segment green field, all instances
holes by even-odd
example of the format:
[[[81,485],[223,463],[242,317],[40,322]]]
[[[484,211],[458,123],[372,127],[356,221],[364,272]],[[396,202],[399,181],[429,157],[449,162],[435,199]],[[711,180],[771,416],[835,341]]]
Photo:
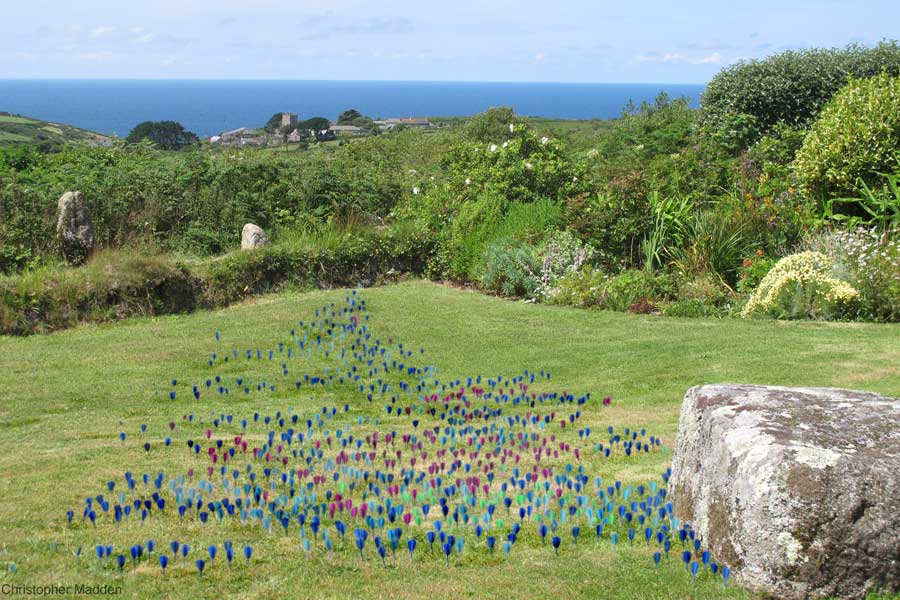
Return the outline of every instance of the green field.
[[[123,597],[145,598],[162,596],[276,598],[304,597],[491,598],[697,598],[748,597],[745,591],[712,582],[706,573],[693,584],[676,553],[657,573],[643,544],[595,542],[591,530],[574,546],[565,541],[558,558],[539,539],[529,521],[507,562],[499,550],[492,557],[470,533],[461,557],[452,556],[449,567],[421,540],[412,564],[403,543],[384,568],[369,546],[363,561],[353,548],[351,533],[345,548],[337,538],[333,555],[317,545],[308,560],[295,528],[286,536],[277,525],[270,533],[235,522],[201,524],[190,518],[182,524],[171,506],[142,525],[136,517],[117,528],[104,516],[94,528],[80,519],[85,497],[107,492],[106,482],[115,479],[122,487],[122,472],[176,475],[200,464],[184,445],[187,438],[200,439],[214,417],[224,413],[239,418],[293,409],[305,419],[324,406],[350,404],[350,413],[338,413],[339,423],[381,416],[384,430],[413,431],[410,426],[385,415],[383,399],[369,403],[349,389],[298,393],[275,377],[269,361],[234,362],[213,371],[207,365],[210,353],[232,348],[265,350],[290,341],[290,330],[324,304],[344,301],[345,290],[271,295],[218,311],[82,327],[49,335],[0,339],[0,442],[5,450],[0,458],[0,559],[3,582],[26,584],[108,583],[122,586]],[[587,474],[630,485],[656,479],[670,463],[681,399],[690,386],[713,382],[849,387],[900,396],[900,325],[885,325],[663,318],[524,304],[418,281],[361,291],[368,304],[373,335],[425,350],[424,361],[438,368],[442,379],[520,374],[524,369],[552,371],[552,381],[536,384],[537,389],[592,394],[579,424],[599,432],[605,425],[643,427],[663,439],[664,450],[630,458],[604,459],[587,448],[581,458]],[[95,543],[114,544],[116,554],[152,538],[166,554],[171,539],[189,542],[193,549],[185,566],[176,560],[162,577],[155,558],[121,574],[113,567],[101,567],[94,552]],[[192,399],[189,386],[216,374],[268,377],[281,386],[274,392],[231,395],[228,400]],[[229,570],[220,555],[200,578],[193,564],[207,546],[227,539],[235,541],[235,566]],[[556,432],[561,439],[580,445],[575,426]],[[248,542],[255,548],[249,565],[239,551]],[[178,379],[179,397],[168,399],[172,379]],[[611,394],[612,406],[601,409],[600,399]],[[66,510],[75,510],[74,524],[66,525]],[[376,428],[371,422],[357,429],[366,435]],[[168,449],[160,443],[167,434],[175,441]],[[313,354],[311,368],[327,364]],[[508,407],[513,414],[525,414],[526,407]],[[187,413],[197,416],[192,425],[182,420]],[[120,431],[129,434],[124,444],[117,438]],[[260,425],[250,437],[265,435]]]
[[[111,143],[111,138],[91,131],[68,125],[48,122],[23,116],[0,113],[0,147],[22,144],[35,144],[45,149],[54,148],[59,148],[66,144],[95,145],[106,145]]]
[[[0,114],[0,123],[30,124],[36,123],[35,120],[23,117],[10,115],[4,115]]]

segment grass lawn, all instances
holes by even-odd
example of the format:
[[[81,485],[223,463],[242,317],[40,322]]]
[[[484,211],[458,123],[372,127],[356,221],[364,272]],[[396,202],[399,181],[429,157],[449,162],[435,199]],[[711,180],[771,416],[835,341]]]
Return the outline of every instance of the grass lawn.
[[[142,492],[141,474],[177,476],[195,468],[194,483],[207,473],[205,430],[221,415],[234,414],[234,424],[217,428],[213,438],[240,435],[240,418],[251,420],[247,435],[253,446],[263,443],[268,428],[252,423],[252,415],[299,414],[302,420],[321,413],[321,406],[351,407],[326,423],[331,429],[349,423],[361,437],[374,431],[414,433],[408,417],[387,416],[384,397],[370,403],[350,387],[298,392],[292,384],[297,375],[335,363],[318,354],[289,361],[290,376],[281,375],[282,356],[268,362],[267,351],[291,342],[290,330],[328,302],[343,303],[345,290],[273,295],[214,312],[129,321],[25,338],[0,337],[0,443],[5,450],[0,458],[0,558],[2,582],[25,584],[107,583],[122,586],[122,597],[144,598],[162,596],[276,598],[306,597],[489,598],[746,598],[749,594],[702,573],[694,584],[681,563],[678,544],[657,573],[643,541],[610,543],[607,533],[598,544],[587,526],[575,546],[564,523],[559,557],[540,541],[529,519],[507,562],[499,549],[491,556],[469,528],[461,557],[454,553],[447,568],[442,557],[429,554],[422,529],[412,526],[420,544],[411,563],[404,536],[396,555],[382,567],[369,540],[364,561],[354,550],[351,524],[345,548],[332,530],[333,554],[316,544],[307,559],[295,523],[287,536],[276,523],[270,534],[234,518],[202,524],[194,517],[181,521],[165,485],[166,511],[154,510],[143,526],[135,515],[117,527],[102,513],[95,528],[81,519],[85,497],[104,494],[113,501],[124,486],[123,471],[132,470]],[[531,305],[418,282],[361,291],[368,305],[373,338],[398,340],[417,352],[414,360],[438,367],[441,381],[472,376],[514,376],[526,369],[551,371],[552,380],[535,382],[534,389],[592,394],[577,425],[563,429],[554,424],[543,433],[585,449],[580,460],[591,482],[600,474],[606,487],[619,478],[625,487],[658,479],[670,462],[681,399],[690,386],[712,382],[849,387],[900,396],[900,326],[664,318]],[[664,441],[662,451],[607,459],[590,448],[593,442],[605,442],[606,426],[644,428]],[[113,544],[117,554],[151,538],[158,544],[153,560],[124,570],[99,565],[94,545]],[[192,397],[190,387],[218,374],[231,383],[237,377],[277,384],[275,391]],[[184,567],[177,559],[162,577],[155,556],[175,538],[193,547]],[[199,578],[194,562],[210,544],[219,544],[219,556]],[[226,567],[221,542],[234,540],[235,565]],[[551,409],[504,405],[504,416]],[[203,440],[204,452],[198,457],[186,447],[186,439]],[[576,431],[589,425],[595,433],[589,442],[580,441]],[[244,350],[262,350],[263,360],[243,360]],[[242,358],[223,365],[221,358],[235,347]],[[240,550],[249,542],[255,549],[248,565]],[[426,413],[420,431],[440,422]],[[559,473],[571,457],[549,462]],[[249,460],[235,456],[234,468],[243,468]],[[612,406],[600,407],[605,395],[612,395]],[[72,526],[67,524],[67,510],[76,512]],[[106,489],[109,480],[118,482],[114,494]],[[558,408],[557,421],[570,411]],[[206,363],[217,352],[215,367]]]

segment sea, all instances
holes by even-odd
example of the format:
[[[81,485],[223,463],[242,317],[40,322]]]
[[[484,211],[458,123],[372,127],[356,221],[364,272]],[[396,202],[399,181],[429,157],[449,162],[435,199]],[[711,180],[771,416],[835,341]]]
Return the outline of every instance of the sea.
[[[606,119],[618,117],[628,102],[651,101],[663,90],[672,98],[688,97],[695,107],[705,86],[679,84],[427,82],[375,81],[240,80],[0,79],[0,110],[48,121],[68,124],[105,134],[124,137],[137,123],[148,120],[175,120],[202,137],[241,127],[260,127],[274,112],[297,112],[301,120],[318,115],[334,120],[344,110],[352,108],[374,118],[457,116],[471,115],[495,106],[510,106],[520,115],[567,119]]]

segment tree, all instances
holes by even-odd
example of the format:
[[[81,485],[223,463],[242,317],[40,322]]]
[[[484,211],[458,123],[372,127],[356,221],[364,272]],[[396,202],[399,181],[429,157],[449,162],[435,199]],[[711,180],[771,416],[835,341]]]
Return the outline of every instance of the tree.
[[[359,120],[365,118],[358,110],[354,109],[348,109],[340,114],[337,120],[337,125],[357,125]]]
[[[270,133],[274,133],[280,129],[282,125],[282,112],[277,112],[272,115],[264,127],[264,130]]]
[[[476,142],[487,143],[492,142],[501,143],[510,138],[510,125],[516,125],[524,123],[523,119],[515,114],[512,108],[506,107],[493,107],[482,113],[473,116],[465,125],[464,134],[466,138]]]
[[[330,126],[330,122],[327,118],[321,117],[312,117],[298,124],[298,129],[311,131],[312,132],[317,132],[327,130]]]
[[[180,123],[173,121],[145,121],[134,127],[125,139],[127,143],[136,143],[145,139],[152,142],[163,150],[179,150],[200,140],[195,133],[185,130]]]

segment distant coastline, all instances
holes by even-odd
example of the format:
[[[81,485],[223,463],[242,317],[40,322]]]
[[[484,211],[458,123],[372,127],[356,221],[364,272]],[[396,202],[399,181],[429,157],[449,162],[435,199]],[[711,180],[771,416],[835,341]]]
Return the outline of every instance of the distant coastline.
[[[333,118],[344,109],[355,108],[374,117],[426,117],[471,115],[493,106],[512,106],[519,114],[562,119],[605,119],[617,117],[627,102],[652,101],[661,90],[671,97],[688,96],[696,106],[704,85],[694,84],[413,82],[383,81],[207,80],[27,79],[0,79],[0,111],[30,115],[36,118],[69,124],[108,135],[125,136],[135,124],[145,120],[177,120],[204,138],[235,128],[258,124],[274,112],[285,110],[299,112],[301,118],[317,115]]]

